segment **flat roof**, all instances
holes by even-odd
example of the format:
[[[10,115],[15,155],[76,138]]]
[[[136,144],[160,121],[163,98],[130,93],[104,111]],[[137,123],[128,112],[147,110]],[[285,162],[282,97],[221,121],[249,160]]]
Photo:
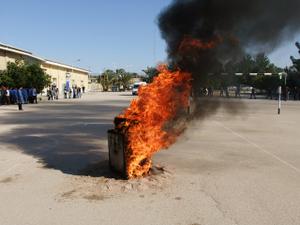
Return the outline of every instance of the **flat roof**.
[[[68,69],[79,71],[85,73],[89,73],[89,70],[84,69],[69,65],[57,62],[39,57],[34,55],[30,52],[29,51],[18,48],[15,47],[10,45],[4,44],[0,42],[0,50],[2,50],[26,56],[36,59],[42,62],[47,64],[56,66]]]

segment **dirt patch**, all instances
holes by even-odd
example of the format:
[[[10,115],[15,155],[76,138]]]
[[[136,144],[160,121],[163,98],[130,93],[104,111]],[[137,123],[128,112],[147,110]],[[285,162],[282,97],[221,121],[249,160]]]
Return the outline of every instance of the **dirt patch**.
[[[85,199],[92,201],[98,201],[103,200],[106,198],[104,196],[100,195],[93,194],[91,195],[84,196]]]
[[[7,183],[11,183],[15,180],[16,180],[19,175],[20,174],[16,174],[16,175],[4,178],[0,180],[0,183],[7,184]]]
[[[76,190],[69,190],[71,191],[64,192],[61,196],[64,198],[68,198],[72,196],[72,194],[76,192]]]
[[[8,177],[6,178],[5,178],[1,180],[0,179],[0,183],[9,183],[13,181],[13,178],[12,177]]]
[[[110,178],[102,176],[98,177],[92,176],[73,176],[66,180],[68,183],[63,185],[64,192],[60,194],[59,199],[62,200],[74,199],[77,198],[86,199],[90,201],[95,201],[104,200],[108,198],[119,196],[126,194],[134,193],[138,193],[141,198],[143,198],[145,192],[154,193],[152,192],[162,190],[169,186],[172,179],[172,173],[164,167],[155,165],[148,176],[140,179],[125,180],[117,178]],[[71,189],[66,191],[66,187]]]

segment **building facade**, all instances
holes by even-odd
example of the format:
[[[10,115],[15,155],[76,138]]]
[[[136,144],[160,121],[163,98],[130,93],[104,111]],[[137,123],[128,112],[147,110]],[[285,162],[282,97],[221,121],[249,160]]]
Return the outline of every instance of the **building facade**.
[[[99,81],[100,75],[92,74],[94,75],[90,75],[89,78],[89,84],[88,89],[91,91],[95,92],[99,91],[103,91],[103,88]]]
[[[62,90],[67,86],[71,87],[73,86],[84,87],[88,88],[89,78],[89,71],[84,69],[49,60],[33,55],[31,52],[0,43],[0,70],[6,70],[8,62],[14,62],[17,60],[25,61],[29,63],[36,63],[40,64],[47,74],[51,77],[52,85],[57,87]]]

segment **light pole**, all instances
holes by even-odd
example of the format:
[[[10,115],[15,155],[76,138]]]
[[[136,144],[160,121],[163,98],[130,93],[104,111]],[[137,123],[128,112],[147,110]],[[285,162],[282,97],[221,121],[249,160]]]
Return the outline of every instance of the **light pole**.
[[[285,81],[286,83],[286,78],[287,74],[284,72],[278,74],[280,79],[280,83],[278,89],[278,96],[279,94],[278,99],[278,115],[282,114],[281,113],[282,101],[281,94],[282,96],[282,88],[281,84],[282,76],[285,76]]]

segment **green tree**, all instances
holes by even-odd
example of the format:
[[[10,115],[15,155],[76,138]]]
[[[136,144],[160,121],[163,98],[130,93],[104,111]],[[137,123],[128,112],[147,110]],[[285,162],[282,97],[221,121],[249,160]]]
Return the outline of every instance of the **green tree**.
[[[36,88],[38,93],[40,93],[44,88],[50,84],[50,76],[46,74],[39,64],[30,64],[26,62],[21,61],[17,61],[15,62],[9,62],[7,66],[7,69],[1,72],[0,79],[0,83],[3,85],[11,87],[23,87],[27,88],[34,87]]]
[[[249,74],[256,71],[254,70],[255,64],[255,62],[252,56],[248,54],[247,53],[237,65],[237,72],[240,72],[244,74],[244,75],[240,77],[240,83],[253,86],[253,76],[252,78]]]
[[[6,70],[4,71],[0,71],[0,86],[2,85],[10,87],[13,87],[14,85],[14,83],[10,76],[9,77]]]
[[[258,72],[260,74],[259,75],[253,78],[253,86],[261,90],[265,90],[270,94],[275,91],[278,87],[280,83],[280,81],[279,76],[275,75],[271,76],[265,76],[264,73],[269,73],[276,74],[283,71],[279,68],[272,64],[269,59],[264,53],[259,53],[261,54],[256,55],[254,62],[254,71]]]
[[[135,76],[131,73],[127,72],[123,69],[117,69],[116,71],[117,81],[118,79],[118,84],[119,86],[123,86],[123,90],[127,90],[129,87],[131,79]]]
[[[154,77],[156,77],[159,73],[159,71],[154,67],[147,67],[146,69],[142,70],[145,74],[146,76],[145,80],[147,83],[151,83],[153,81]]]
[[[99,78],[99,82],[102,86],[103,87],[103,91],[108,91],[112,86],[113,85],[117,82],[117,78],[116,73],[112,70],[106,69],[108,70],[106,70],[101,74]]]
[[[41,93],[43,89],[51,84],[51,80],[49,75],[47,75],[41,67],[37,64],[26,64],[24,69],[26,74],[25,79],[25,87],[35,87],[38,93]]]
[[[26,86],[27,74],[26,72],[25,63],[21,61],[18,61],[14,62],[8,62],[6,72],[7,76],[14,82],[10,85],[12,86],[17,87],[24,87]]]
[[[287,85],[290,89],[295,90],[295,88],[300,88],[300,59],[296,59],[295,57],[291,56],[291,60],[293,64],[294,65],[289,68],[286,68],[286,72],[288,73],[287,81]],[[300,45],[297,41],[296,46],[298,49],[300,54]]]

